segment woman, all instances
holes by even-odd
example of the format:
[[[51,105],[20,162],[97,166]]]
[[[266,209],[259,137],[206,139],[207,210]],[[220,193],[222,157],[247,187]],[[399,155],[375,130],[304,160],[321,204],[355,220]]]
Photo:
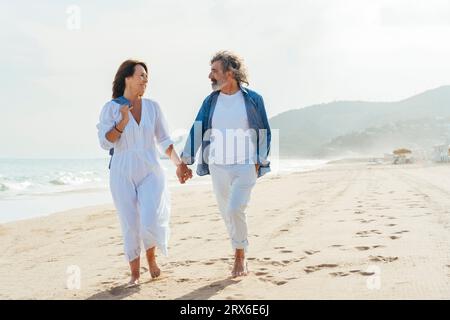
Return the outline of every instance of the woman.
[[[170,158],[177,167],[177,173],[182,172],[179,179],[182,184],[193,175],[190,169],[180,161],[179,157],[173,147],[173,143],[169,135],[167,123],[158,103],[152,100],[142,98],[148,82],[147,66],[142,61],[128,60],[121,64],[116,74],[113,84],[113,100],[105,104],[100,115],[100,121],[97,127],[101,147],[107,150],[114,148],[114,153],[110,168],[110,187],[114,203],[117,209],[124,239],[124,246],[125,256],[129,263],[131,271],[130,285],[139,284],[140,266],[141,240],[145,249],[151,277],[156,279],[160,274],[160,270],[156,262],[155,252],[156,246],[165,255],[167,255],[169,232],[170,202],[165,175],[159,161],[156,145]]]

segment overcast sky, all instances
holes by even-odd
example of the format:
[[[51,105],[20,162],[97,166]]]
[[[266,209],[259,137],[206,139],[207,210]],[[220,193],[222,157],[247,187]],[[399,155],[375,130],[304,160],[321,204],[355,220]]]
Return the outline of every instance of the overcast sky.
[[[235,51],[245,59],[250,75],[250,87],[264,96],[269,117],[290,109],[337,100],[396,101],[438,86],[450,84],[450,1],[444,0],[310,0],[207,0],[177,1],[173,0],[147,1],[0,1],[0,91],[2,98],[0,129],[0,157],[43,158],[79,158],[108,156],[98,145],[95,127],[100,110],[111,97],[111,82],[120,63],[127,58],[136,58],[148,62],[150,81],[146,96],[157,100],[165,113],[172,131],[179,132],[190,126],[204,97],[210,93],[209,61],[214,52],[223,48]]]

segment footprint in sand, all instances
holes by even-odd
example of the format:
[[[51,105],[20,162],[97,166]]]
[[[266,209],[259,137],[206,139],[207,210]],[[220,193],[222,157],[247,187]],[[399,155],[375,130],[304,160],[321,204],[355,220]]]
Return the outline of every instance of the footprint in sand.
[[[406,230],[401,230],[403,231],[394,232],[394,234],[398,234],[407,233],[410,231]]]
[[[359,274],[365,276],[371,276],[375,274],[375,272],[368,272],[360,271]]]
[[[320,252],[320,251],[313,250],[309,250],[307,251],[303,251],[308,255],[313,255]]]
[[[329,274],[335,277],[344,277],[349,275],[349,273],[343,272],[334,272]]]
[[[305,257],[302,257],[292,260],[294,262],[299,262],[307,258]]]
[[[359,221],[362,223],[370,223],[375,221],[377,221],[373,219],[369,220],[367,220],[363,219]]]
[[[306,273],[310,273],[321,270],[321,269],[328,268],[334,268],[339,266],[336,264],[322,264],[321,265],[311,266],[307,266],[304,270]]]
[[[393,240],[399,239],[402,237],[396,236],[390,236],[389,238]]]
[[[359,246],[355,247],[357,250],[361,251],[365,251],[370,249],[370,247],[364,246]]]
[[[270,278],[272,278],[274,277],[269,275],[263,278],[260,278],[260,280],[265,282],[269,282],[278,286],[283,285],[287,283],[287,281],[281,280],[274,280]]]
[[[396,226],[396,224],[388,224],[385,226],[391,227]]]
[[[383,234],[380,231],[376,230],[367,230],[365,231],[360,231],[355,234],[359,236],[360,237],[366,237],[372,234]]]
[[[263,276],[268,275],[268,272],[256,272],[255,275],[258,276]]]
[[[186,260],[185,263],[189,265],[192,264],[196,263],[199,261],[191,260]]]
[[[340,247],[341,247],[344,245],[336,244],[334,245],[329,246],[332,247],[337,247],[335,248]]]
[[[375,262],[383,262],[387,263],[392,262],[398,260],[398,257],[393,257],[375,256],[370,256],[369,259],[370,261]]]
[[[288,250],[282,250],[279,252],[284,253],[291,253],[294,251]]]

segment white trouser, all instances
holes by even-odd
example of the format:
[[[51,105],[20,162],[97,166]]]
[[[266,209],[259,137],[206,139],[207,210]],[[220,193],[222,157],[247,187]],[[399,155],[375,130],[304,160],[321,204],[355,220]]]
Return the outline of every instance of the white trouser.
[[[248,243],[248,234],[245,210],[250,199],[252,189],[256,182],[257,176],[256,170],[254,164],[240,164],[228,165],[210,164],[209,167],[213,185],[213,189],[218,203],[219,209],[224,220],[230,237],[233,250],[240,249],[247,251]]]
[[[145,251],[155,246],[161,250],[162,254],[167,255],[167,248],[169,236],[170,196],[168,192],[166,179],[162,168],[156,166],[152,171],[148,172],[143,171],[138,168],[132,171],[131,176],[125,172],[121,172],[112,167],[110,178],[110,186],[114,203],[117,209],[120,221],[124,242],[124,249],[126,260],[131,261],[140,256],[141,250],[141,241],[143,242]]]

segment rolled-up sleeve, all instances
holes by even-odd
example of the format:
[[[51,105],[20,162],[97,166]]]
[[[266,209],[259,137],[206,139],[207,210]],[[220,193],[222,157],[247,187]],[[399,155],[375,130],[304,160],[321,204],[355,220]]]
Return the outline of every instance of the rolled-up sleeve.
[[[155,136],[158,146],[163,153],[165,154],[166,150],[174,143],[170,136],[167,122],[165,117],[158,103],[154,102],[156,109],[155,134]]]
[[[115,123],[114,115],[113,111],[113,107],[110,102],[107,102],[100,113],[99,122],[97,125],[99,142],[101,147],[106,150],[109,150],[114,147],[114,143],[110,142],[106,137],[106,133],[107,133],[114,127]]]

